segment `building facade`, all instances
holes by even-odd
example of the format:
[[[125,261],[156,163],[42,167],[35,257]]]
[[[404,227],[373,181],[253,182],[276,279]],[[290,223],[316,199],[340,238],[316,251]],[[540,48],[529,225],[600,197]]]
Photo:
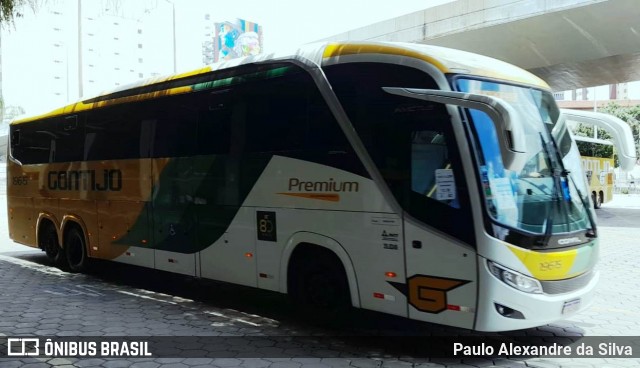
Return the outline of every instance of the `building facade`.
[[[122,7],[120,1],[104,0],[92,2],[77,0],[61,0],[44,3],[35,12],[25,11],[24,17],[16,20],[15,26],[2,32],[3,69],[13,71],[5,74],[5,85],[20,85],[24,87],[5,90],[5,103],[23,106],[28,114],[40,112],[134,82],[139,79],[169,74],[175,72],[175,18],[174,5],[166,0],[145,0],[127,3],[127,8]]]

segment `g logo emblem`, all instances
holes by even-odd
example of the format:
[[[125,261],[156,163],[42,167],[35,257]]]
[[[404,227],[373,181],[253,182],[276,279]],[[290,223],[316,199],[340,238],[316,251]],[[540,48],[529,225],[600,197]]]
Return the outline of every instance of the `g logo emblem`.
[[[465,284],[471,282],[469,281],[438,277],[433,276],[415,275],[407,280],[408,290],[408,298],[411,305],[422,312],[435,313],[439,313],[447,310],[447,292]]]

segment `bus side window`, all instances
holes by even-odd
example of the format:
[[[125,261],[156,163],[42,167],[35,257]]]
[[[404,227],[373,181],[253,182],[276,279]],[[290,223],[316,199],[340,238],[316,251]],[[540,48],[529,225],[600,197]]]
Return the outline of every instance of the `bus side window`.
[[[135,111],[133,111],[131,105],[124,104],[116,106],[97,109],[88,113],[86,118],[84,142],[84,159],[89,161],[96,160],[119,159],[140,158],[141,121]]]
[[[154,109],[156,122],[155,131],[155,136],[153,146],[153,157],[187,157],[192,156],[196,153],[197,112],[197,108],[193,101],[192,96],[179,96],[177,97],[170,97],[165,100],[160,100],[154,101],[157,105]]]
[[[323,152],[327,152],[330,154],[345,154],[352,151],[350,144],[335,118],[318,92],[312,94],[310,104],[308,110],[308,127],[304,147],[309,150]]]
[[[68,116],[63,119],[63,130],[68,131],[77,129],[78,125],[78,116],[76,115],[71,115],[73,116]]]
[[[272,80],[265,80],[259,89],[249,90],[247,94],[247,114],[246,143],[244,148],[245,152],[285,152],[298,151],[303,148],[307,123],[306,111],[307,103],[307,89],[300,83],[299,74],[294,74]],[[251,89],[251,85],[243,88]]]
[[[17,129],[12,132],[11,139],[11,155],[23,164],[31,164],[46,163],[50,162],[51,147],[51,143],[54,138],[54,134],[47,129],[51,127],[51,120],[28,123],[24,123]]]
[[[12,131],[11,136],[11,146],[14,147],[19,145],[20,143],[20,129],[16,129]]]
[[[218,154],[228,154],[230,149],[231,133],[231,121],[233,109],[233,102],[230,96],[231,91],[227,89],[222,91],[208,92],[203,94],[197,98],[198,111],[197,124],[197,155]]]
[[[54,135],[55,133],[55,144],[50,145],[52,153],[51,158],[53,162],[66,162],[83,160],[84,146],[82,143],[84,140],[84,130],[82,124],[82,118],[77,115],[73,115],[60,118],[56,118]]]

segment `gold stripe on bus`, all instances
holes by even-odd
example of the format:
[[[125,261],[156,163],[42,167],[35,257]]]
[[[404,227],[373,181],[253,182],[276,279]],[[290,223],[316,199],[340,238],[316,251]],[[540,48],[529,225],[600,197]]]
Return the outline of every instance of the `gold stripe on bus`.
[[[536,252],[508,245],[509,249],[516,255],[529,271],[533,277],[539,280],[557,280],[569,278],[576,276],[582,272],[574,270],[572,275],[570,271],[578,255],[578,250],[574,249],[565,251],[555,252]]]
[[[77,113],[83,111],[88,111],[97,108],[124,103],[154,99],[160,97],[187,93],[192,91],[192,86],[185,86],[183,87],[178,87],[165,90],[137,95],[118,98],[92,103],[86,104],[82,102],[78,102],[52,111],[47,113],[14,121],[12,125],[20,124],[63,115]]]
[[[277,194],[289,196],[305,198],[310,199],[314,199],[327,201],[336,202],[340,201],[340,197],[339,194],[323,193],[289,193],[284,192],[280,193],[277,193]]]
[[[450,70],[442,63],[435,58],[429,56],[419,52],[403,48],[378,44],[347,44],[333,43],[327,45],[323,54],[323,58],[330,58],[344,55],[365,54],[369,53],[374,54],[384,54],[411,57],[425,61],[433,65],[445,74]]]
[[[193,90],[191,86],[184,86],[182,87],[177,87],[160,91],[118,98],[98,102],[88,105],[93,105],[92,108],[102,107],[122,103],[135,102],[145,100],[153,99],[166,96],[177,95],[191,92]]]

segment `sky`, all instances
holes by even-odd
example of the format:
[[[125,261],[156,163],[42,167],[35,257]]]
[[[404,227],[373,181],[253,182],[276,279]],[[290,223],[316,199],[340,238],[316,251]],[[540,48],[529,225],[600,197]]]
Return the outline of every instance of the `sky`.
[[[448,3],[454,0],[369,0],[325,0],[316,3],[288,0],[82,0],[83,14],[95,9],[120,7],[126,13],[139,12],[150,3],[170,8],[174,3],[176,14],[176,31],[177,57],[176,68],[178,72],[192,70],[202,66],[203,14],[211,14],[211,23],[234,20],[240,18],[260,24],[263,28],[264,52],[276,52],[385,20]],[[18,105],[24,107],[28,115],[44,112],[63,104],[38,98],[39,83],[53,80],[54,71],[48,69],[52,63],[51,45],[43,43],[42,33],[51,31],[52,25],[47,23],[47,6],[65,4],[72,7],[77,6],[76,0],[34,0],[40,7],[34,10],[30,9],[23,10],[24,17],[16,20],[15,25],[2,28],[2,43],[3,95],[6,105]],[[605,98],[608,87],[601,87],[595,92],[596,97]],[[77,75],[77,65],[69,65],[66,75]],[[631,98],[638,98],[640,85],[632,86],[635,93]],[[64,19],[70,25],[78,19]],[[73,102],[76,98],[70,98],[65,103]],[[72,55],[67,55],[68,60],[74,59]],[[103,59],[103,66],[110,62]],[[589,93],[590,100],[595,93]]]
[[[177,71],[187,71],[201,66],[202,30],[203,13],[211,13],[211,22],[230,21],[240,18],[260,24],[263,28],[264,51],[276,52],[367,25],[453,1],[449,0],[403,0],[399,1],[327,0],[320,2],[311,2],[287,0],[247,0],[243,1],[181,0],[82,0],[83,13],[89,13],[92,7],[120,7],[124,10],[139,8],[146,2],[156,2],[166,7],[175,4],[176,17]],[[51,45],[42,45],[40,33],[50,31],[51,26],[41,19],[47,19],[47,6],[59,4],[70,4],[76,7],[75,0],[39,0],[40,8],[34,10],[26,9],[24,17],[16,20],[13,26],[3,27],[2,36],[3,94],[6,104],[23,106],[27,111],[27,115],[42,112],[52,108],[45,102],[33,98],[37,93],[37,86],[32,83],[25,84],[22,75],[37,73],[42,80],[46,80],[48,71],[41,66],[51,64],[41,62],[40,58],[50,58],[45,49]],[[26,48],[33,49],[43,48],[43,52],[24,53]],[[68,19],[67,22],[77,22],[77,19]],[[70,70],[66,73],[72,75],[77,72]]]
[[[212,1],[208,0],[192,0],[182,2],[176,1],[177,17],[181,21],[187,22],[191,19],[199,19],[204,9],[211,12],[213,20],[232,20],[236,18],[241,18],[258,23],[263,26],[265,49],[270,52],[277,51],[291,45],[300,45],[353,29],[453,1],[451,0],[402,0],[390,1],[374,0],[370,1],[356,0],[325,0],[318,2],[279,0]],[[213,8],[212,3],[219,4]]]

